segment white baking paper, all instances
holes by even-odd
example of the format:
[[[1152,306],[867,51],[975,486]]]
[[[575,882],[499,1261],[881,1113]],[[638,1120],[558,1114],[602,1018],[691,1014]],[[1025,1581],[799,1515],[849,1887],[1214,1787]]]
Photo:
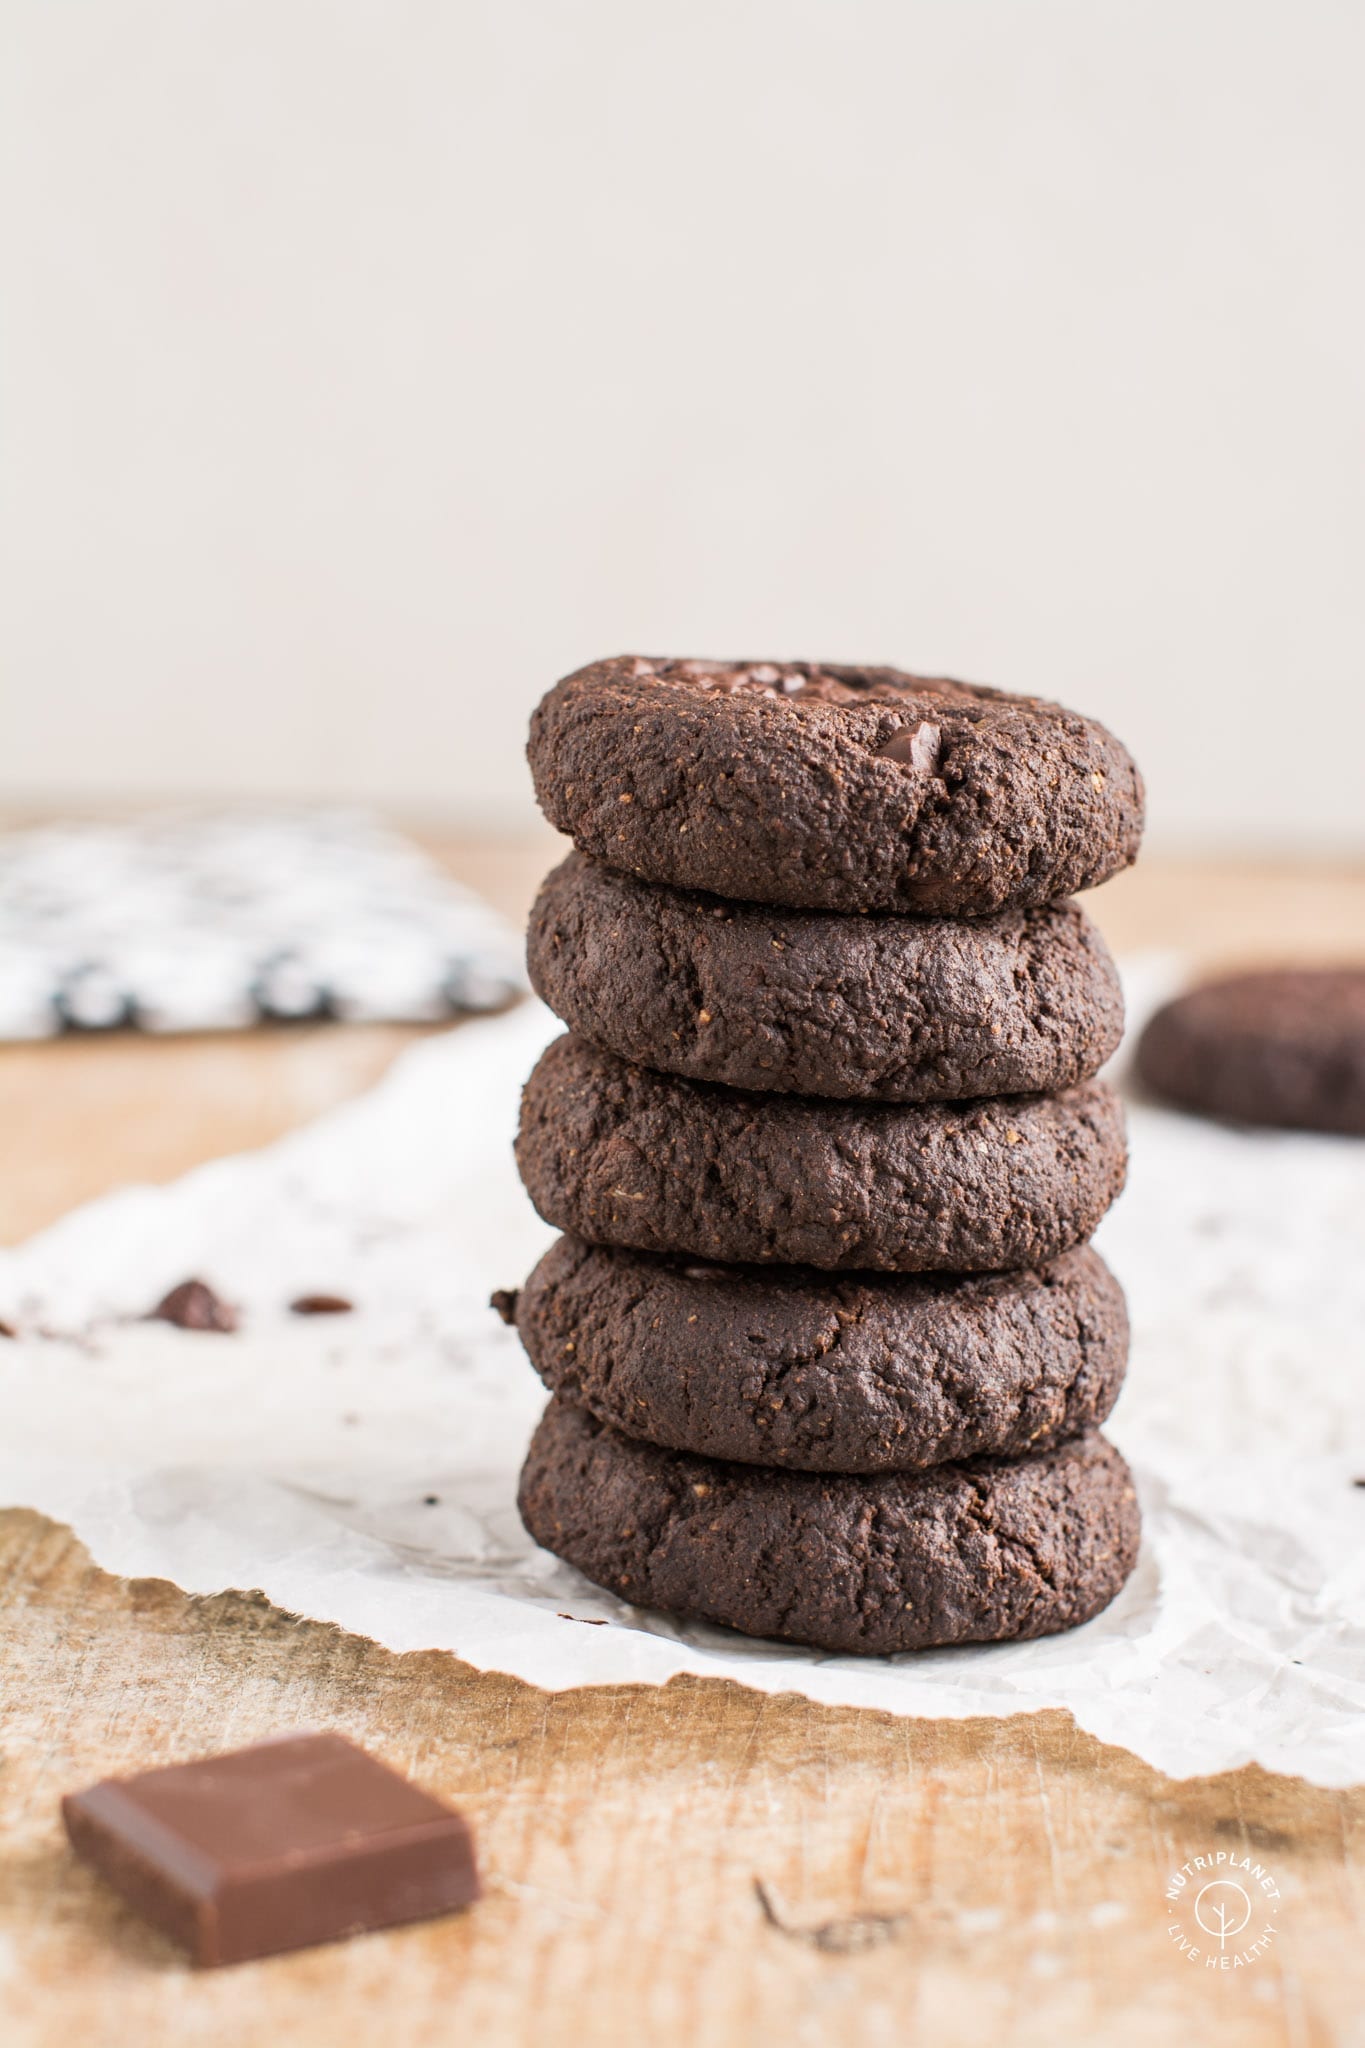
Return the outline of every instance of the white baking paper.
[[[0,1502],[33,1506],[70,1525],[109,1571],[163,1577],[192,1592],[258,1587],[282,1607],[368,1635],[396,1650],[436,1647],[551,1689],[699,1673],[908,1715],[957,1717],[1067,1707],[1082,1727],[1176,1775],[1221,1771],[1251,1760],[1331,1786],[1365,1779],[1365,1488],[1365,1151],[1365,1144],[1307,1136],[1241,1133],[1135,1104],[1130,1185],[1098,1239],[1129,1290],[1135,1331],[1130,1377],[1110,1431],[1137,1468],[1147,1532],[1137,1573],[1108,1612],[1078,1631],[1036,1642],[867,1659],[823,1656],[651,1615],[619,1602],[528,1542],[513,1505],[518,1464],[544,1396],[514,1337],[487,1309],[490,1289],[517,1284],[550,1237],[520,1193],[509,1154],[519,1084],[556,1024],[530,1004],[415,1047],[372,1093],[265,1151],[216,1162],[163,1189],[133,1188],[94,1202],[0,1261],[0,1316],[21,1327],[21,1341],[0,1343]],[[167,1288],[199,1275],[243,1309],[239,1335],[194,1334],[138,1320]],[[310,1291],[340,1291],[357,1305],[349,1317],[299,1319],[286,1304]]]

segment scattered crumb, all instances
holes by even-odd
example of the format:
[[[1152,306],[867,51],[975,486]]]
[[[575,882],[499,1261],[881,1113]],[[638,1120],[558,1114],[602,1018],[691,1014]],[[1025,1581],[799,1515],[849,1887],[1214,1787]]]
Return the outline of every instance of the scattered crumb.
[[[348,1299],[339,1295],[323,1293],[311,1293],[299,1297],[290,1303],[291,1313],[302,1316],[346,1314],[353,1312],[354,1304]]]
[[[520,1289],[498,1289],[490,1296],[490,1305],[506,1325],[515,1325]]]
[[[192,1278],[173,1288],[147,1316],[146,1320],[161,1320],[187,1331],[229,1334],[238,1330],[239,1317],[236,1309],[220,1299],[206,1283]]]
[[[607,1620],[600,1618],[578,1617],[566,1612],[557,1612],[557,1618],[563,1619],[591,1626],[608,1626]]]
[[[19,1334],[17,1329],[7,1321],[0,1319],[0,1339],[17,1340]]]

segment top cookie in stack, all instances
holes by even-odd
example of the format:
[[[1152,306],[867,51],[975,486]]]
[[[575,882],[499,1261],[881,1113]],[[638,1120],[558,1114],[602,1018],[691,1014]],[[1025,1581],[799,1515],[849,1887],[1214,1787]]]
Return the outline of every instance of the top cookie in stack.
[[[1033,908],[1103,881],[1135,860],[1143,824],[1143,786],[1132,758],[1104,728],[1051,702],[894,670],[799,663],[729,663],[622,657],[594,664],[558,683],[533,714],[528,753],[538,799],[548,818],[587,855],[644,880],[797,909],[975,917],[1007,908]]]
[[[1136,1551],[1136,1508],[1123,1462],[1094,1430],[1116,1398],[1127,1352],[1122,1294],[1085,1241],[1122,1184],[1125,1156],[1119,1106],[1095,1073],[1120,1038],[1122,1001],[1104,944],[1066,893],[1102,880],[1135,858],[1143,815],[1136,767],[1105,729],[1047,702],[883,669],[621,658],[585,668],[553,689],[534,715],[529,755],[542,807],[580,849],[548,879],[531,919],[532,981],[573,1032],[550,1048],[527,1085],[517,1155],[542,1215],[572,1234],[551,1250],[511,1312],[554,1398],[530,1452],[520,1500],[531,1533],[604,1584],[642,1602],[832,1649],[878,1650],[1048,1632],[1096,1613],[1122,1584]]]

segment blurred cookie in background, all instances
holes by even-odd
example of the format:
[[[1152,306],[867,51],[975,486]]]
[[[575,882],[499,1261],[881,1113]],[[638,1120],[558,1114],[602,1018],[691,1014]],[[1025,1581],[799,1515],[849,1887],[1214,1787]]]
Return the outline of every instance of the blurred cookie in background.
[[[1206,1116],[1246,1123],[1365,1136],[1365,969],[1364,965],[1252,971],[1220,978],[1190,990],[1158,1010],[1143,1032],[1136,1054],[1137,1074],[1154,1094],[1179,1107]]]

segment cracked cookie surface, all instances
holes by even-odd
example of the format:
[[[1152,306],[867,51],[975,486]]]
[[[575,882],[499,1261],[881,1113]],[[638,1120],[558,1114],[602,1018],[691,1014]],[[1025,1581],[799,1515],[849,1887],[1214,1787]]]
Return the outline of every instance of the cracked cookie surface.
[[[527,958],[533,985],[548,1005],[579,1035],[641,1065],[734,1087],[858,1100],[928,1101],[1059,1090],[1091,1076],[1113,1054],[1123,1033],[1123,1003],[1117,972],[1100,935],[1075,903],[1066,902],[969,921],[776,910],[643,883],[574,853],[546,879],[531,915]]]
[[[633,1436],[661,1446],[733,1461],[808,1471],[870,1473],[918,1469],[978,1455],[1036,1452],[1103,1422],[1118,1395],[1126,1364],[1129,1328],[1122,1290],[1099,1256],[1085,1247],[1040,1270],[971,1278],[834,1276],[800,1269],[719,1266],[589,1245],[564,1236],[546,1253],[516,1298],[514,1319],[526,1351],[549,1389]]]
[[[1046,700],[884,668],[785,662],[711,662],[624,655],[595,663],[557,683],[533,713],[528,754],[540,807],[585,852],[636,877],[740,900],[815,909],[977,916],[1009,906],[1037,906],[1099,883],[1135,859],[1145,813],[1141,777],[1124,747],[1100,724]]]
[[[854,1104],[751,1093],[649,1072],[567,1034],[547,1048],[525,1086],[516,1155],[523,1182],[542,1218],[589,1242],[688,1254],[706,1261],[808,1265],[835,1270],[978,1272],[1029,1267],[1048,1262],[1090,1235],[1124,1183],[1126,1156],[1122,1110],[1111,1088],[1094,1079],[1053,1096],[1006,1097],[965,1104]]]
[[[1042,1636],[1087,1621],[1116,1597],[1136,1561],[1141,1524],[1131,1475],[1119,1454],[1095,1431],[1012,1462],[986,1459],[876,1478],[770,1471],[677,1453],[632,1440],[563,1400],[553,1399],[533,1438],[519,1488],[519,1510],[531,1537],[608,1590],[641,1606],[838,1653],[885,1654],[933,1646]]]

